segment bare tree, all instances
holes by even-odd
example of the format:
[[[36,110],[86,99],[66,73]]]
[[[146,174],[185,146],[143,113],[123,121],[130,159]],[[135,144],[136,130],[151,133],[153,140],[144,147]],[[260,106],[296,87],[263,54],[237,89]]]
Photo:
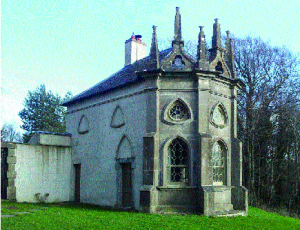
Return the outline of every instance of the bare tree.
[[[1,141],[10,142],[22,142],[22,136],[20,132],[17,129],[16,125],[15,125],[11,123],[6,123],[8,122],[4,123],[2,127],[1,128]]]
[[[248,37],[244,39],[235,39],[235,55],[237,76],[244,81],[246,87],[241,91],[239,102],[239,136],[243,142],[244,180],[245,185],[250,191],[250,200],[254,205],[262,202],[271,205],[286,205],[295,201],[297,197],[288,195],[296,192],[292,187],[297,187],[294,182],[295,174],[300,182],[299,171],[299,166],[297,166],[295,160],[299,155],[299,125],[294,118],[300,116],[299,99],[300,92],[299,77],[299,63],[297,59],[289,50],[284,47],[274,47],[258,38]],[[289,171],[293,167],[293,173]],[[287,195],[286,191],[292,191]]]

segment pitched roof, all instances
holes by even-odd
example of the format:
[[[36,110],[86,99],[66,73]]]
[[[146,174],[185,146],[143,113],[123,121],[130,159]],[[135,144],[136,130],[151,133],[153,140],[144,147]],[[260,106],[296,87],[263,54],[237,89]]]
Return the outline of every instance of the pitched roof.
[[[75,96],[69,100],[63,103],[63,106],[68,106],[82,100],[93,97],[94,96],[102,94],[111,90],[119,88],[133,83],[137,81],[138,79],[136,72],[142,71],[146,69],[148,69],[149,59],[149,55],[148,57],[141,59],[130,65],[128,65],[123,68],[119,71],[92,87]],[[168,56],[172,50],[172,48],[170,48],[159,52],[159,58],[160,62]]]

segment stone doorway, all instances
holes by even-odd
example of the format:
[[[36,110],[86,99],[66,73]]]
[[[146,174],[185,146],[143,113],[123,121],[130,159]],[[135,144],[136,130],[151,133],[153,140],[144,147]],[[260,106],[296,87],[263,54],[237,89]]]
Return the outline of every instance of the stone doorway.
[[[75,202],[80,202],[80,185],[81,169],[81,164],[74,164],[75,172]]]
[[[127,208],[132,208],[133,201],[132,196],[132,172],[131,163],[123,163],[121,164],[122,170],[122,207]]]

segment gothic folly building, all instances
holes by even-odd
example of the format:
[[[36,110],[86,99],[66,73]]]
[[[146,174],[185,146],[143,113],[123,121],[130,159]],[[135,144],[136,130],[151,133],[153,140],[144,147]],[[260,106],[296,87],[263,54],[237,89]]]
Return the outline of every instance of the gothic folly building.
[[[133,36],[125,42],[125,67],[102,82],[74,97],[64,104],[67,108],[67,131],[72,134],[72,154],[74,199],[80,202],[108,206],[131,208],[147,212],[198,212],[206,215],[247,214],[247,191],[242,185],[242,167],[241,144],[237,137],[237,91],[244,85],[235,75],[232,43],[228,30],[225,48],[222,47],[220,25],[216,18],[213,27],[212,48],[207,50],[203,27],[200,26],[196,61],[185,51],[181,31],[181,16],[178,8],[176,8],[174,38],[171,48],[162,51],[158,51],[156,27],[153,26],[152,42],[149,56],[146,57],[146,45],[141,40],[141,36]]]

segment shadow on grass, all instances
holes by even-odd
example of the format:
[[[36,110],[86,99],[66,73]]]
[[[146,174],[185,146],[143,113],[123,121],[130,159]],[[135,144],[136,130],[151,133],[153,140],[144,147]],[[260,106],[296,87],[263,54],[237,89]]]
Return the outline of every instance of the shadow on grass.
[[[56,207],[64,209],[83,210],[83,209],[87,211],[90,210],[90,211],[119,212],[133,212],[138,213],[138,211],[136,210],[127,210],[129,209],[124,210],[108,206],[102,206],[90,204],[86,204],[74,202],[67,202],[45,203],[44,202],[38,203],[30,203],[24,202],[20,203],[13,201],[2,200],[1,203],[1,214],[10,214],[17,211],[26,211],[30,209],[35,209],[47,207],[55,208]]]

